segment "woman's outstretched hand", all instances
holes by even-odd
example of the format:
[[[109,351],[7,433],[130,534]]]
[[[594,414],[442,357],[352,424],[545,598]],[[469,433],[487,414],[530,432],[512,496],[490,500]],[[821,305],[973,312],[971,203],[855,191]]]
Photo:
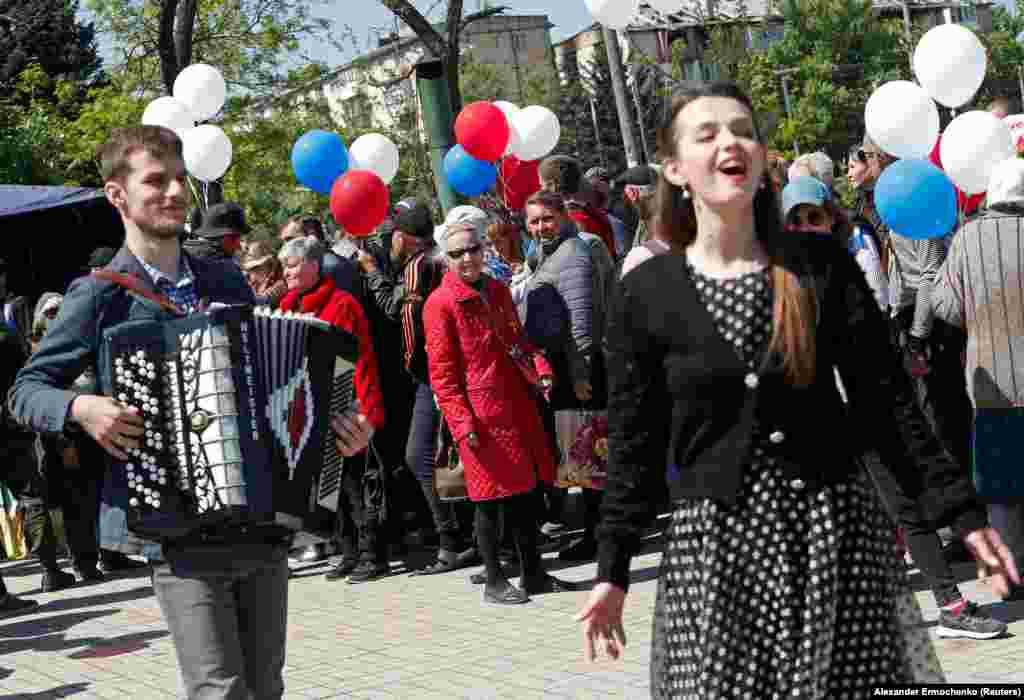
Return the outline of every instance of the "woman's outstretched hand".
[[[599,583],[594,587],[586,605],[576,616],[575,621],[583,623],[584,639],[584,656],[587,661],[595,661],[597,656],[596,646],[602,643],[610,659],[619,659],[626,642],[626,638],[623,626],[623,610],[626,593],[623,589],[610,583]]]
[[[978,567],[979,578],[990,576],[995,593],[1001,597],[1007,597],[1012,584],[1020,585],[1021,579],[1012,555],[996,530],[992,528],[984,528],[969,533],[964,537],[964,541],[974,557]]]

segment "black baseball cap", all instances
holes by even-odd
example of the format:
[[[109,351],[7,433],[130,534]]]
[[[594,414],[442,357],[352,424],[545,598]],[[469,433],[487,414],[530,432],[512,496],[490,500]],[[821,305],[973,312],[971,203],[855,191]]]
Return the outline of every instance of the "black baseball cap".
[[[246,222],[244,209],[240,204],[233,202],[224,202],[212,205],[202,214],[200,226],[192,231],[193,235],[202,238],[219,238],[234,234],[243,235],[249,233],[250,229]]]
[[[430,208],[420,200],[408,199],[399,202],[395,207],[393,221],[395,230],[417,238],[433,240],[435,226]]]

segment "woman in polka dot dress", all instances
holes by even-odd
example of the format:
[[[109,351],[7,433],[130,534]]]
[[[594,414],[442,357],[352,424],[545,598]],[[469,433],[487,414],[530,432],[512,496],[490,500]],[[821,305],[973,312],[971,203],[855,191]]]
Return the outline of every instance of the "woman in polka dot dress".
[[[681,252],[650,259],[625,277],[608,330],[611,458],[599,532],[598,583],[578,619],[583,622],[588,658],[599,644],[617,658],[624,644],[621,612],[629,582],[629,563],[658,504],[668,462],[678,467],[680,501],[667,530],[655,614],[651,673],[654,698],[855,699],[871,697],[874,686],[888,683],[941,681],[943,677],[895,549],[895,533],[858,461],[858,455],[873,449],[932,520],[953,526],[991,573],[997,590],[1020,579],[1008,551],[987,523],[972,486],[930,433],[889,345],[886,324],[855,261],[833,242],[783,236],[775,196],[765,177],[765,158],[749,99],[733,85],[715,84],[678,95],[658,141],[665,162],[660,187],[661,219]],[[833,366],[841,375],[851,403],[845,409],[834,382]]]

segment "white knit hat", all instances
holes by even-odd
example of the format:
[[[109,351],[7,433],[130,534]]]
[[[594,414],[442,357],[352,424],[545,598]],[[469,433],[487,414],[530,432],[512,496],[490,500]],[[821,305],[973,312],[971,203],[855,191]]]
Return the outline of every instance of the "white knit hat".
[[[452,209],[447,216],[443,224],[435,228],[435,240],[441,249],[445,249],[445,241],[453,230],[471,228],[477,237],[482,240],[486,238],[486,230],[491,221],[489,215],[480,208],[469,205],[461,205]]]

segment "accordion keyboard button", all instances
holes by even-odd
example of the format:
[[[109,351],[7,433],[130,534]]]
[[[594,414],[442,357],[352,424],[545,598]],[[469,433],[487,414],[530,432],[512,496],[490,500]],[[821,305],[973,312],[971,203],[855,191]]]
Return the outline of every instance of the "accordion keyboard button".
[[[134,497],[131,497],[129,501],[129,505],[132,507],[136,508],[139,506],[139,502],[138,498]]]

